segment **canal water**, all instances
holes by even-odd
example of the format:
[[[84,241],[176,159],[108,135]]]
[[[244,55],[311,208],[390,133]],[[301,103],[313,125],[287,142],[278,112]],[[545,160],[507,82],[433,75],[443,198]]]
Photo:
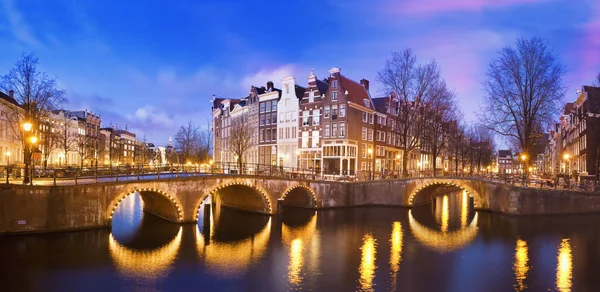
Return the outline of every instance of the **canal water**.
[[[470,291],[600,291],[600,215],[514,217],[470,210],[464,193],[456,192],[437,197],[434,202],[411,209],[376,207],[314,211],[298,209],[285,209],[282,217],[269,217],[220,208],[211,208],[198,224],[176,225],[142,212],[143,202],[138,195],[129,196],[116,212],[112,229],[20,236],[0,236],[0,291],[182,291],[192,289],[196,291]]]

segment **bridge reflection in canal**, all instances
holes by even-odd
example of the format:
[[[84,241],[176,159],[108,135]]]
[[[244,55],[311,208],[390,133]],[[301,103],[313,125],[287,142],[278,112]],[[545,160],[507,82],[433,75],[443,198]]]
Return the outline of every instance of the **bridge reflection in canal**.
[[[281,216],[263,216],[220,207],[216,204],[202,205],[198,224],[178,225],[143,212],[143,203],[139,196],[133,195],[126,198],[115,213],[112,229],[55,234],[10,237],[0,240],[0,258],[12,267],[1,277],[7,291],[22,290],[85,290],[78,280],[82,273],[97,280],[99,290],[177,290],[177,283],[202,287],[212,291],[279,291],[294,290],[393,291],[398,290],[443,291],[572,290],[585,289],[599,291],[600,284],[593,275],[600,270],[596,228],[587,224],[600,218],[596,216],[517,218],[473,211],[469,204],[469,198],[462,192],[449,192],[434,196],[432,203],[412,208],[362,208],[314,211],[309,209],[285,208]],[[74,281],[58,281],[51,271],[67,273],[72,270],[79,271],[68,275]],[[19,283],[31,283],[23,289]],[[436,281],[431,281],[431,274],[436,274]]]

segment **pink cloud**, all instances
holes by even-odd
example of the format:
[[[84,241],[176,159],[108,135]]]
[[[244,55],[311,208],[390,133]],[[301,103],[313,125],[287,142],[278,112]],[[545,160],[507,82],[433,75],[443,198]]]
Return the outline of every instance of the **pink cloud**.
[[[480,11],[486,8],[500,8],[514,5],[532,3],[544,2],[549,0],[421,0],[417,1],[413,0],[405,0],[396,5],[395,10],[400,13],[405,14],[422,14],[434,14],[442,12],[455,11],[467,11],[471,12],[476,11]]]

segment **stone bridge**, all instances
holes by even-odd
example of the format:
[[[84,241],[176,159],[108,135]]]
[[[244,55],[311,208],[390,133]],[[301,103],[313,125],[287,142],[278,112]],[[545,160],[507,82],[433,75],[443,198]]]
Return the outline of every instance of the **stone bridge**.
[[[286,205],[309,208],[330,208],[379,205],[411,207],[428,201],[441,190],[465,190],[473,199],[473,206],[478,209],[517,215],[600,212],[600,195],[561,190],[525,188],[481,180],[456,177],[420,178],[358,182],[344,182],[249,176],[213,175],[207,176],[134,181],[125,181],[63,186],[38,186],[0,185],[0,233],[51,231],[103,227],[110,226],[112,216],[124,198],[132,194],[139,193],[144,203],[144,210],[177,223],[196,222],[201,205],[209,195],[222,206],[270,215],[278,214],[279,208]]]

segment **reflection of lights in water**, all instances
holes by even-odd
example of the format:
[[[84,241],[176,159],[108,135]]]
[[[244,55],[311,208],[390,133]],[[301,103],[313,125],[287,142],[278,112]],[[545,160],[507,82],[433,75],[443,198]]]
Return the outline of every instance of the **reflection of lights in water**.
[[[448,196],[444,194],[442,201],[441,223],[441,230],[442,232],[446,232],[448,231],[449,219],[449,213]]]
[[[109,249],[110,255],[117,268],[122,272],[127,274],[132,272],[135,276],[148,278],[157,277],[163,274],[170,266],[174,260],[180,247],[182,235],[182,228],[180,227],[176,237],[169,243],[157,249],[147,251],[130,249],[120,244],[116,241],[111,233],[109,237]]]
[[[400,222],[393,222],[392,234],[390,241],[391,246],[390,255],[390,267],[392,279],[392,291],[396,291],[396,281],[397,273],[399,270],[400,264],[402,257],[401,253],[402,253],[403,240],[402,227]]]
[[[467,225],[469,205],[467,192],[464,190],[462,191],[461,208],[461,228],[465,228]]]
[[[205,244],[203,235],[200,232],[198,226],[196,226],[196,248],[199,256],[205,260],[211,267],[223,274],[238,274],[243,271],[253,262],[262,257],[266,249],[269,238],[271,226],[271,217],[263,229],[253,236],[245,239],[232,242],[218,242],[212,239],[214,227],[211,220],[211,239],[210,244]]]
[[[475,214],[471,223],[465,228],[456,231],[442,232],[432,229],[421,224],[415,220],[412,214],[412,210],[409,210],[409,224],[411,231],[417,240],[424,245],[434,250],[441,252],[449,252],[463,247],[475,239],[478,232],[477,221],[478,217],[478,213]]]
[[[513,268],[517,282],[518,283],[514,286],[516,291],[520,291],[525,290],[526,286],[524,282],[527,276],[527,274],[530,268],[528,264],[529,261],[528,256],[528,249],[527,242],[521,239],[517,239],[515,250],[515,259]]]
[[[304,254],[306,253],[304,250],[304,244],[310,241],[311,245],[309,251],[311,256],[310,261],[314,266],[318,266],[316,262],[318,258],[319,240],[318,233],[316,232],[316,227],[317,215],[315,214],[307,224],[303,226],[294,228],[287,226],[284,222],[282,225],[282,240],[285,244],[290,246],[288,272],[288,282],[297,290],[301,289],[302,282],[304,277],[302,272],[305,262]]]
[[[376,245],[377,247],[376,239],[371,235],[373,234],[367,233],[363,238],[363,244],[361,248],[361,263],[359,269],[360,277],[359,281],[360,285],[360,289],[363,291],[373,291],[373,280],[375,276],[376,264],[375,266],[376,252]]]
[[[572,265],[572,254],[571,245],[569,239],[562,239],[558,252],[558,259],[557,267],[556,282],[557,290],[561,291],[571,291],[572,281],[571,283],[573,266]]]
[[[288,279],[291,284],[297,287],[301,285],[303,277],[301,273],[304,262],[303,255],[302,256],[303,248],[303,244],[302,239],[297,238],[292,241],[290,249],[290,255],[288,271]]]

